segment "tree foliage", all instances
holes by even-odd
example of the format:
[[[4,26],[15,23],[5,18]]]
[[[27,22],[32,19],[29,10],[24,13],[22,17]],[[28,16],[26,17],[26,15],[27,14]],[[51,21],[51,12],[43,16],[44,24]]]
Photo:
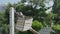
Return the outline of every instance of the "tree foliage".
[[[54,3],[53,7],[53,11],[51,11],[57,15],[54,17],[55,23],[60,24],[60,7],[59,9],[60,5],[60,0],[55,0]]]

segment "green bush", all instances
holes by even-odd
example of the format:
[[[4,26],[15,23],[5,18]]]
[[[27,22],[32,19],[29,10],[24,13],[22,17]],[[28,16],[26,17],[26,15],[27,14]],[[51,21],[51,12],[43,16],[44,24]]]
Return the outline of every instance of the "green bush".
[[[54,25],[53,28],[56,32],[58,34],[60,34],[60,25]]]
[[[33,20],[32,27],[33,28],[37,31],[38,31],[43,27],[42,23],[36,20],[34,22]]]
[[[60,30],[60,25],[54,25],[54,29],[59,30]]]

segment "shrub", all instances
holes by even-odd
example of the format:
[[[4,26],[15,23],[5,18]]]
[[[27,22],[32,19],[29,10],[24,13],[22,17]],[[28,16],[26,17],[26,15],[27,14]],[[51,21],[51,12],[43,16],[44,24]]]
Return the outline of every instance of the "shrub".
[[[60,25],[54,25],[54,29],[59,30],[60,30]]]
[[[38,31],[43,27],[42,23],[36,20],[34,22],[33,20],[32,27],[33,28],[37,31]]]
[[[53,28],[56,32],[58,34],[60,33],[60,25],[54,25]]]

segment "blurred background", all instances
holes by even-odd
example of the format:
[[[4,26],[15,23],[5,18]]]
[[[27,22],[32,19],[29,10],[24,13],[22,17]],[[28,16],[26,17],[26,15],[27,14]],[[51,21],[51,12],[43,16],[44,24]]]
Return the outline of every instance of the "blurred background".
[[[48,27],[52,27],[53,30],[57,33],[51,33],[51,34],[60,34],[60,0],[0,0],[0,34],[9,34],[9,11],[10,11],[10,7],[14,7],[17,12],[22,12],[24,15],[33,17],[33,23],[32,23],[32,28],[34,28],[37,31],[39,32],[41,28],[49,26]],[[28,30],[28,31],[22,32],[21,31],[15,29],[15,34],[34,34]],[[17,24],[15,23],[15,24]],[[15,16],[16,17],[16,16]],[[16,19],[15,19],[16,20]],[[15,21],[16,22],[16,21]]]

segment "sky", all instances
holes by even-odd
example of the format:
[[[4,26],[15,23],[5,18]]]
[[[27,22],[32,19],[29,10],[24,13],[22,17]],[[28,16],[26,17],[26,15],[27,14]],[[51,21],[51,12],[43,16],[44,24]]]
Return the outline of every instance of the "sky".
[[[49,13],[51,13],[53,4],[54,4],[54,0],[49,0],[51,1],[47,0],[46,0],[44,4],[45,4],[45,8],[50,7],[48,10],[46,10],[47,15]],[[48,1],[49,1],[49,2],[48,3]]]
[[[53,0],[47,1],[49,0],[46,0],[44,4],[45,4],[46,7],[50,7],[53,6],[54,2]]]
[[[0,4],[8,4],[8,2],[13,3],[11,4],[16,3],[21,0],[0,0]]]

